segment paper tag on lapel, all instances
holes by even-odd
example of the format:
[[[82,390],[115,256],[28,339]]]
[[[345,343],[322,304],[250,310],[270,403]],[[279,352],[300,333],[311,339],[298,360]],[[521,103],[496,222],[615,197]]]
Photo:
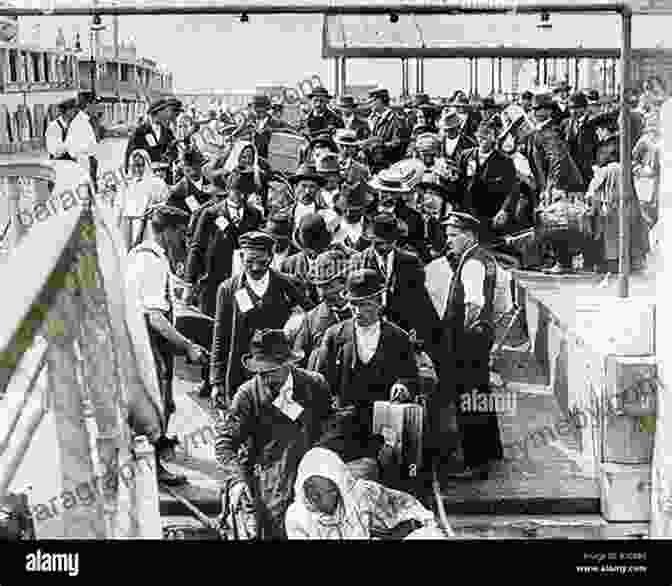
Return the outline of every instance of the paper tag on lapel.
[[[240,311],[243,313],[246,313],[252,309],[253,309],[254,305],[246,289],[239,289],[234,295]]]
[[[228,227],[230,223],[227,218],[223,216],[219,216],[215,221],[215,223],[221,231],[225,231]]]
[[[155,147],[157,146],[157,142],[153,134],[148,133],[145,138],[147,143],[150,147]]]
[[[396,434],[392,427],[387,426],[381,427],[381,433],[383,436],[386,445],[391,447],[395,447],[397,442]]]
[[[185,201],[187,205],[192,212],[199,208],[200,207],[198,202],[196,198],[192,195],[192,196],[187,197]]]
[[[273,405],[281,411],[285,415],[293,421],[297,421],[296,420],[304,410],[304,409],[300,404],[295,401],[282,401],[282,397],[278,396],[273,402]]]

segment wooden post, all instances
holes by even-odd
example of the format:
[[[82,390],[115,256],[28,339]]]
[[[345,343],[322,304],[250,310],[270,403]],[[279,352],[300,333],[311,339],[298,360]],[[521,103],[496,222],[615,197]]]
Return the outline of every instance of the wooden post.
[[[490,68],[491,72],[491,86],[490,93],[493,94],[495,93],[495,66],[496,60],[495,58],[491,58]]]
[[[619,264],[618,295],[622,298],[627,298],[629,294],[630,251],[629,230],[631,186],[632,158],[631,160],[630,119],[629,108],[627,102],[627,94],[630,84],[632,23],[630,11],[624,10],[621,16],[622,30],[621,61],[621,86],[620,91],[621,113],[620,155],[621,165],[621,191],[619,203]]]
[[[580,58],[576,57],[578,58],[575,58],[575,83],[577,90],[580,86],[581,81],[580,78]]]
[[[479,77],[478,62],[479,62],[478,58],[474,58],[474,93],[477,94],[479,93]]]
[[[347,66],[346,57],[341,57],[340,73],[341,77],[340,84],[340,95],[343,95],[347,93]]]
[[[503,61],[501,57],[499,57],[498,60],[498,93],[502,94],[503,82]]]
[[[416,93],[421,93],[421,89],[422,85],[421,80],[421,58],[419,57],[415,59],[416,75]]]
[[[334,67],[334,92],[338,98],[338,92],[340,80],[340,61],[339,57],[334,57],[333,61]]]

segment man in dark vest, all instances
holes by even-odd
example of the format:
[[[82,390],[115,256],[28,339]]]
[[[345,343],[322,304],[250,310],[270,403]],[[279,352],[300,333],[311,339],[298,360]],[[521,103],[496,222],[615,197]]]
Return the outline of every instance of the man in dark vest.
[[[438,440],[433,444],[436,449],[434,463],[440,473],[464,478],[487,477],[493,463],[502,459],[503,453],[496,412],[492,411],[489,382],[489,357],[494,338],[493,311],[497,267],[495,260],[478,242],[479,221],[468,213],[451,212],[443,222],[446,233],[445,255],[426,266],[427,277],[426,285],[442,324],[441,351],[437,361],[441,390],[437,395],[438,402],[431,407],[434,413],[452,401],[457,408],[457,423],[462,444],[464,457],[463,469],[455,470],[455,463]],[[471,404],[474,389],[479,398],[475,405]]]
[[[335,129],[344,127],[344,123],[340,116],[328,108],[328,104],[332,97],[324,87],[316,87],[307,97],[311,102],[311,110],[304,122],[302,128],[304,134],[310,138],[315,136],[324,132],[332,133]]]
[[[181,102],[175,98],[164,98],[158,100],[151,105],[148,111],[149,121],[139,125],[129,139],[126,151],[124,167],[128,172],[129,159],[132,152],[137,149],[147,150],[152,163],[173,162],[177,157],[177,144],[175,135],[171,127],[175,124],[177,116],[183,109]]]
[[[383,293],[385,289],[385,282],[378,271],[366,268],[349,272],[346,283],[346,299],[353,308],[354,317],[331,326],[324,334],[315,361],[315,370],[323,375],[329,383],[334,404],[340,416],[339,434],[334,434],[328,447],[339,453],[346,463],[363,458],[377,458],[382,444],[372,434],[373,406],[375,401],[409,402],[418,391],[418,369],[411,341],[407,333],[381,316]]]
[[[248,377],[241,360],[248,349],[254,331],[261,329],[282,329],[296,308],[310,309],[309,303],[299,287],[290,278],[271,269],[274,240],[269,234],[254,231],[241,236],[239,241],[242,255],[243,273],[233,276],[222,283],[218,289],[211,361],[210,376],[214,402],[220,408],[228,407],[235,391]]]
[[[183,152],[182,157],[182,167],[184,175],[170,190],[166,203],[175,207],[181,209],[191,215],[211,198],[205,190],[203,174],[203,167],[207,161],[199,151],[194,149],[190,149]]]

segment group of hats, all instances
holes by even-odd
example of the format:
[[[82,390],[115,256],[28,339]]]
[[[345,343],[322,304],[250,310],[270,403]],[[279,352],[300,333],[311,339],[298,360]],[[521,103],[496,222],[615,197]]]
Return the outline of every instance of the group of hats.
[[[172,97],[166,98],[161,98],[157,100],[151,104],[148,110],[148,114],[152,115],[157,113],[167,108],[172,107],[177,111],[180,112],[184,110],[184,107],[181,101],[176,98]]]

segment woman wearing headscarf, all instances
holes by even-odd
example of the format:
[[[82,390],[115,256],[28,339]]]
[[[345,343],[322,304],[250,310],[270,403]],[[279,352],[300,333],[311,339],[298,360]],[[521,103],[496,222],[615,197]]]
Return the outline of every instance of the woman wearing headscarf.
[[[129,169],[130,175],[127,185],[122,188],[119,204],[119,225],[122,231],[127,250],[138,244],[145,238],[148,221],[147,212],[151,206],[165,201],[168,196],[168,187],[165,181],[154,174],[149,154],[146,150],[136,149],[131,153]]]
[[[241,175],[242,185],[242,192],[248,196],[248,202],[265,211],[267,204],[268,178],[270,171],[268,165],[262,162],[253,143],[244,140],[240,140],[235,142],[223,167],[223,172],[230,173],[236,168]]]
[[[324,448],[317,447],[308,451],[299,464],[294,492],[295,499],[288,509],[284,520],[288,539],[332,539],[339,540],[372,539],[377,534],[389,533],[403,523],[414,521],[427,528],[433,528],[439,533],[434,514],[410,494],[388,488],[376,482],[363,479],[355,479],[346,465],[336,453]]]

